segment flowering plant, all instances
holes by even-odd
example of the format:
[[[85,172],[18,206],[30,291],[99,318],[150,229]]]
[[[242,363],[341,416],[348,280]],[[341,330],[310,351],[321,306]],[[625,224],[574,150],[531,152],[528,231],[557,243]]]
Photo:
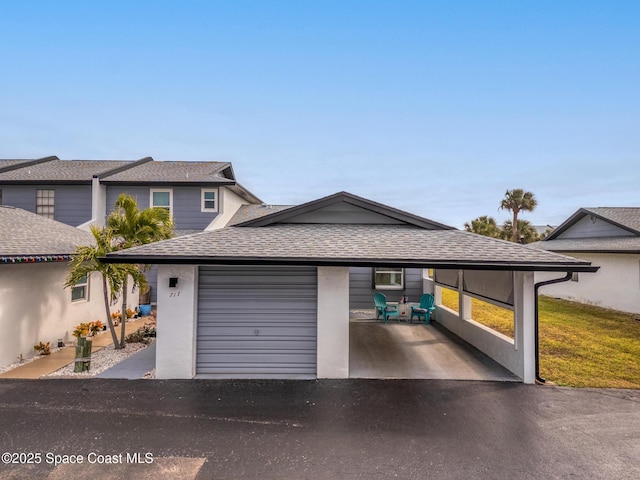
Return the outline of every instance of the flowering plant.
[[[72,334],[77,338],[89,336],[94,336],[98,332],[104,329],[104,324],[99,320],[87,323],[81,323],[75,327],[75,329]]]

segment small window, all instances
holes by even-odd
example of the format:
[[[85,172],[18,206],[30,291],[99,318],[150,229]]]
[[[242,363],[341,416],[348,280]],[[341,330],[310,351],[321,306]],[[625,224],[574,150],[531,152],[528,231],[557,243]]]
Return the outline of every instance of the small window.
[[[217,195],[218,193],[216,189],[201,189],[201,212],[218,212]]]
[[[47,218],[54,219],[55,194],[55,190],[36,189],[36,214],[43,216]]]
[[[375,289],[386,290],[402,290],[404,287],[404,268],[381,267],[381,268],[374,268],[374,277]]]
[[[79,280],[73,288],[71,296],[72,301],[86,300],[88,291],[88,280],[86,275]]]
[[[151,189],[150,193],[151,197],[150,202],[150,206],[156,208],[163,208],[169,211],[170,214],[172,214],[172,190],[165,190]]]

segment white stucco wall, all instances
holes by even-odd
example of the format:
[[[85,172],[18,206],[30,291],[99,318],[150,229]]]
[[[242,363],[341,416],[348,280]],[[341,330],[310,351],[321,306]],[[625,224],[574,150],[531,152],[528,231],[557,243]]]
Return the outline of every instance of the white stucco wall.
[[[572,281],[546,286],[540,289],[540,294],[599,306],[632,313],[640,313],[640,254],[603,254],[571,253],[571,256],[592,262],[593,266],[601,266],[600,270],[595,273],[579,273],[577,282]],[[536,273],[536,282],[562,277],[562,274]]]
[[[198,266],[184,265],[160,265],[158,269],[156,364],[156,378],[163,379],[186,379],[195,377],[196,349],[196,337],[198,278]],[[178,278],[177,287],[169,288],[169,280],[172,276]]]
[[[227,188],[221,187],[219,189],[219,213],[216,217],[204,230],[216,230],[225,227],[242,205],[247,203],[247,201]]]
[[[349,267],[318,267],[317,272],[318,277],[317,292],[318,297],[317,310],[317,378],[349,378]]]
[[[34,345],[40,342],[51,342],[51,346],[57,346],[57,340],[61,338],[66,342],[73,341],[72,331],[78,323],[99,320],[106,322],[102,290],[101,277],[95,273],[89,277],[89,300],[71,302],[71,290],[63,287],[68,270],[67,262],[0,265],[0,366],[8,365],[16,361],[21,353],[26,359],[38,353],[33,350]]]
[[[530,272],[515,272],[514,302],[515,340],[490,329],[472,320],[473,316],[470,299],[459,290],[460,300],[460,314],[441,305],[441,290],[440,286],[435,285],[436,308],[435,317],[437,322],[521,378],[524,383],[535,383],[534,302],[534,275]]]

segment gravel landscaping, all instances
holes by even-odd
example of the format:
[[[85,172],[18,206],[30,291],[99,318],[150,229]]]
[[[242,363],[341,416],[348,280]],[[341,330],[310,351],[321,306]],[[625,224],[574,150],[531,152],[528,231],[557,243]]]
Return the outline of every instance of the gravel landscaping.
[[[148,346],[147,343],[127,343],[124,349],[115,350],[112,344],[96,352],[92,353],[91,358],[91,370],[83,372],[74,373],[74,364],[72,363],[46,376],[49,377],[93,377],[112,367]]]

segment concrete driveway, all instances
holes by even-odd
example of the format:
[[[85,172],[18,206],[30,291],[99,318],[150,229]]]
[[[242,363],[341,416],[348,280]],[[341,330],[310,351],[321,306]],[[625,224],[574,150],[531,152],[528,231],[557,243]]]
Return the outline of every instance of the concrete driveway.
[[[163,381],[93,380],[0,380],[0,451],[17,454],[41,453],[40,464],[0,464],[0,478],[69,478],[230,479],[364,479],[389,478],[416,479],[640,479],[640,396],[637,391],[581,390],[513,383],[411,380],[269,381]],[[44,460],[47,453],[69,461],[71,455],[82,455],[83,464],[62,463],[56,466]]]
[[[353,313],[350,320],[350,378],[436,379],[508,381],[521,381],[521,379],[472,346],[468,344],[433,322],[428,325],[413,323],[391,321],[387,325],[366,315],[357,315]]]

